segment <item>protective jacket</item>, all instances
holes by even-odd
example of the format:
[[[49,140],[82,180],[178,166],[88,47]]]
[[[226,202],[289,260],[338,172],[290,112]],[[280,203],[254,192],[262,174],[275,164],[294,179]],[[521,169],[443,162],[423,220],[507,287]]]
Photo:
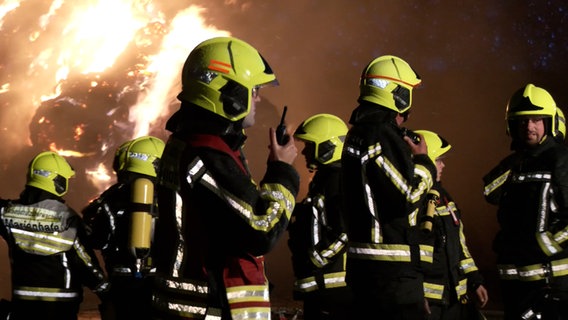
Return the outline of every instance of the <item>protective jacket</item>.
[[[468,289],[476,289],[483,283],[483,279],[467,246],[460,210],[449,194],[441,185],[437,183],[434,187],[440,194],[440,201],[435,210],[431,235],[434,239],[434,264],[425,264],[424,296],[431,302],[447,305],[466,302]]]
[[[493,247],[498,256],[498,265],[501,279],[519,279],[524,281],[543,280],[548,274],[554,277],[568,275],[568,250],[565,249],[568,244],[568,168],[568,149],[547,136],[538,147],[516,151],[506,158],[484,178],[486,199],[491,203],[499,205],[498,218],[500,229],[494,241]],[[546,270],[548,265],[552,270]]]
[[[346,226],[343,219],[341,195],[341,169],[338,163],[319,167],[310,183],[307,197],[295,207],[289,227],[289,239],[288,243],[292,256],[293,271],[296,278],[294,285],[294,298],[302,300],[305,296],[311,293],[317,294],[321,290],[346,287],[345,278],[346,247],[347,241]]]
[[[128,172],[120,173],[118,182],[107,189],[99,197],[88,204],[82,211],[83,216],[87,229],[87,240],[90,246],[101,251],[105,264],[105,268],[112,284],[109,294],[109,302],[113,303],[113,308],[117,318],[131,317],[138,319],[149,318],[150,314],[152,276],[156,270],[151,264],[151,256],[145,259],[144,263],[139,267],[136,266],[136,259],[129,247],[129,238],[131,227],[131,212],[135,209],[131,200],[132,184],[136,179],[143,177],[150,180],[155,180],[151,176]],[[153,214],[157,214],[157,210],[148,208]]]
[[[12,280],[13,319],[19,319],[31,316],[37,316],[43,319],[76,319],[83,296],[83,284],[99,295],[106,293],[108,285],[94,253],[90,248],[83,245],[85,233],[81,218],[59,198],[33,187],[26,187],[19,200],[0,200],[0,235],[7,241],[10,255]]]
[[[361,105],[353,112],[350,122],[353,126],[347,134],[342,156],[346,216],[348,217],[348,234],[349,244],[347,266],[347,283],[353,286],[356,300],[363,298],[356,293],[367,292],[362,296],[373,301],[382,301],[385,305],[417,303],[423,300],[422,278],[419,270],[420,261],[432,262],[433,249],[431,245],[421,244],[420,232],[416,226],[419,208],[424,200],[436,174],[436,168],[426,154],[411,157],[411,151],[394,120],[396,114],[392,111],[372,105]]]
[[[156,229],[155,246],[159,247],[154,256],[157,269],[156,287],[153,302],[154,307],[161,314],[158,318],[177,319],[203,319],[207,317],[229,319],[270,318],[270,302],[263,255],[271,249],[287,227],[294,205],[299,183],[299,176],[293,167],[283,162],[268,161],[266,174],[258,187],[249,173],[242,150],[242,139],[236,139],[236,143],[218,135],[194,133],[188,134],[175,133],[169,138],[161,159],[158,174],[158,203],[160,207],[160,215]]]

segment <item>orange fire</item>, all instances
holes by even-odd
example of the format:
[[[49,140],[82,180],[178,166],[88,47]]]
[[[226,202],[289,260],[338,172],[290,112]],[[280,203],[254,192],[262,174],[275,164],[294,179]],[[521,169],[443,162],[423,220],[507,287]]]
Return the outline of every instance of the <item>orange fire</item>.
[[[9,94],[19,98],[11,107],[6,117],[0,120],[0,129],[11,132],[13,137],[21,137],[7,142],[16,151],[30,143],[25,137],[30,137],[28,124],[42,103],[55,100],[54,105],[65,103],[103,112],[106,117],[114,116],[115,109],[109,112],[96,105],[91,105],[80,97],[60,99],[66,87],[75,89],[70,81],[73,77],[84,77],[93,89],[103,86],[117,90],[107,97],[110,102],[134,91],[137,96],[128,108],[127,123],[115,123],[129,132],[130,139],[149,134],[156,121],[168,114],[170,105],[179,89],[179,73],[188,54],[195,45],[208,38],[222,35],[226,36],[230,33],[205,24],[203,16],[206,12],[203,8],[192,5],[170,17],[160,10],[159,3],[151,0],[100,0],[78,1],[53,0],[49,2],[35,0],[34,10],[27,10],[30,0],[5,0],[0,6],[0,32],[12,34],[13,44],[11,49],[19,51],[18,55],[29,57],[30,62],[26,69],[10,75],[0,87],[0,95]],[[108,133],[102,132],[95,138],[86,138],[85,131],[94,126],[89,119],[83,119],[84,123],[72,125],[72,139],[79,143],[83,139],[95,139],[91,143],[100,143],[98,152],[87,152],[57,148],[58,141],[51,142],[48,148],[66,157],[89,158],[97,162],[84,172],[98,190],[103,191],[110,182],[108,170],[100,161],[102,152],[110,152],[124,141],[106,141]],[[134,85],[115,88],[117,82],[103,80],[113,71],[121,57],[129,54],[138,58],[131,67],[116,70],[131,80]],[[27,20],[21,26],[15,16],[24,15],[24,11],[40,13],[35,24]],[[43,116],[37,123],[48,125],[51,121]],[[50,130],[58,130],[52,122]]]

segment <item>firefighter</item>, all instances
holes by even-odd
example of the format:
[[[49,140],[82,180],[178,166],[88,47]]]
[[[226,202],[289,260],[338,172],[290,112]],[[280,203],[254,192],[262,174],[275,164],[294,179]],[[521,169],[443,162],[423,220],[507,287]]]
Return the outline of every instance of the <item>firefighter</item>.
[[[553,98],[548,91],[532,84],[527,84],[515,92],[509,100],[506,109],[507,131],[512,140],[511,146],[512,152],[484,177],[486,201],[498,206],[497,217],[500,227],[493,243],[493,249],[496,253],[504,308],[505,319],[564,319],[568,317],[568,275],[565,271],[568,267],[568,250],[564,249],[567,243],[565,235],[568,231],[568,151],[562,143],[558,143],[554,137],[565,128],[558,124],[559,118],[559,110]]]
[[[498,203],[501,196],[503,183],[508,177],[511,172],[510,167],[516,160],[516,156],[510,156],[505,159],[487,175],[483,178],[485,183],[484,188],[484,196],[487,201],[488,202],[493,204]],[[556,117],[554,118],[555,124],[555,131],[553,135],[555,140],[561,144],[565,144],[566,130],[566,120],[563,112],[558,106],[556,109]]]
[[[413,89],[421,84],[421,79],[407,62],[398,57],[387,55],[372,60],[363,70],[360,82],[359,106],[353,111],[349,122],[352,126],[347,135],[343,150],[342,161],[345,201],[345,213],[347,217],[349,245],[347,263],[347,284],[352,287],[358,319],[382,316],[386,319],[422,319],[424,312],[423,279],[419,267],[421,261],[432,262],[433,247],[422,243],[421,235],[416,225],[417,213],[436,177],[436,168],[428,156],[426,143],[418,136],[412,139],[411,131],[403,129],[402,125],[408,118],[411,107]]]
[[[303,313],[305,319],[352,319],[351,306],[351,293],[346,285],[345,278],[346,247],[347,243],[346,225],[343,220],[341,193],[341,154],[346,133],[348,129],[342,119],[330,114],[317,114],[305,120],[295,131],[294,138],[304,142],[303,154],[309,171],[315,172],[309,184],[307,197],[295,207],[288,229],[289,235],[288,245],[292,255],[292,262],[295,278],[293,293],[294,299],[303,300]]]
[[[11,266],[12,292],[12,309],[9,319],[15,320],[40,319],[77,319],[80,305],[83,298],[83,286],[87,286],[104,301],[109,286],[99,265],[93,250],[84,244],[85,229],[82,219],[73,209],[66,205],[62,197],[67,193],[69,186],[69,179],[75,175],[74,170],[64,158],[53,152],[41,152],[33,158],[28,167],[26,185],[18,200],[0,200],[0,233],[8,244]]]
[[[150,313],[152,277],[155,270],[151,262],[150,248],[154,222],[156,218],[156,210],[152,210],[154,184],[156,177],[156,170],[165,145],[161,139],[151,136],[143,136],[123,143],[116,151],[113,166],[117,176],[117,182],[106,190],[96,199],[90,202],[82,211],[83,217],[88,227],[88,240],[94,248],[100,250],[105,263],[105,268],[112,286],[109,295],[110,302],[109,309],[101,310],[101,315],[103,320],[114,318],[119,319],[150,319]],[[131,238],[147,240],[143,248],[133,248]],[[149,194],[147,204],[132,200],[139,194]],[[146,220],[135,220],[139,212],[146,212]]]
[[[248,43],[233,37],[215,37],[201,43],[189,54],[182,71],[182,89],[178,97],[181,102],[180,109],[167,121],[166,128],[172,133],[167,142],[158,172],[157,192],[160,217],[156,227],[155,244],[159,248],[154,257],[157,269],[157,276],[153,304],[157,319],[210,319],[270,319],[269,284],[265,276],[264,255],[270,251],[285,231],[294,206],[299,184],[299,175],[292,165],[298,154],[293,138],[283,145],[278,145],[274,128],[269,129],[270,143],[266,172],[259,184],[253,181],[242,149],[246,136],[244,130],[255,123],[256,106],[260,101],[259,91],[262,87],[277,85],[276,77],[265,59]]]
[[[436,164],[437,170],[436,183],[430,191],[437,190],[437,197],[434,205],[433,215],[423,221],[424,225],[430,227],[423,230],[430,233],[434,239],[434,263],[430,265],[426,264],[424,288],[424,293],[429,309],[428,319],[434,320],[443,319],[451,320],[458,319],[468,319],[468,312],[475,309],[475,304],[468,302],[468,291],[474,293],[480,304],[481,309],[485,306],[488,300],[488,295],[483,283],[483,279],[467,246],[464,232],[464,228],[461,218],[461,212],[448,192],[442,185],[442,172],[445,167],[445,163],[443,159],[451,148],[450,144],[443,138],[435,132],[424,130],[414,131],[423,137],[428,147],[428,154],[431,160]],[[420,214],[424,218],[430,215]],[[430,221],[430,225],[424,223]]]

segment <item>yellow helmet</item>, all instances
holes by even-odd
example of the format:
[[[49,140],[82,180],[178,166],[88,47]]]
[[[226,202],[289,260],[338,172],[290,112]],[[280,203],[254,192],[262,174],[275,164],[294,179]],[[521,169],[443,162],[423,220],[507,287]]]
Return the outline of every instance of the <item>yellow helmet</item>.
[[[431,131],[425,130],[416,130],[414,132],[422,135],[426,143],[428,151],[428,155],[431,160],[435,163],[437,158],[441,157],[451,149],[451,146],[446,140],[436,133]]]
[[[360,92],[359,101],[366,101],[383,106],[399,113],[404,113],[410,109],[412,101],[412,90],[420,84],[421,80],[417,73],[413,70],[407,62],[398,57],[390,55],[386,55],[377,58],[370,62],[365,68],[362,74],[360,82]]]
[[[113,160],[113,170],[117,173],[123,170],[125,166],[126,160],[126,156],[128,148],[132,142],[134,140],[129,140],[120,145],[117,149]]]
[[[124,167],[119,171],[125,171],[147,175],[152,177],[156,177],[156,170],[166,144],[161,139],[151,136],[143,136],[130,141],[127,145],[124,157]]]
[[[555,119],[555,124],[556,130],[554,136],[554,137],[560,141],[564,140],[566,136],[566,120],[563,112],[560,108],[556,108],[557,113]]]
[[[26,185],[35,187],[61,197],[68,192],[68,180],[76,174],[73,169],[63,157],[54,152],[49,151],[47,152],[43,152],[35,156],[30,163],[28,169]]]
[[[519,89],[513,94],[508,103],[506,109],[507,131],[510,135],[511,131],[511,121],[526,116],[542,116],[549,119],[547,127],[546,125],[547,134],[554,136],[557,130],[556,126],[557,118],[556,120],[557,110],[556,103],[547,90],[528,83],[527,85]]]
[[[191,52],[184,65],[181,78],[182,84],[182,92],[177,96],[179,100],[192,103],[231,121],[236,121],[245,117],[250,111],[252,97],[260,87],[278,84],[276,77],[268,64],[256,49],[242,40],[232,37],[217,37],[205,41],[196,46]]]
[[[295,138],[306,142],[313,143],[314,149],[312,154],[307,156],[322,164],[326,164],[340,160],[346,133],[347,134],[348,128],[344,121],[334,115],[322,113],[313,116],[303,121],[293,134]],[[317,163],[308,163],[308,167],[317,167]]]

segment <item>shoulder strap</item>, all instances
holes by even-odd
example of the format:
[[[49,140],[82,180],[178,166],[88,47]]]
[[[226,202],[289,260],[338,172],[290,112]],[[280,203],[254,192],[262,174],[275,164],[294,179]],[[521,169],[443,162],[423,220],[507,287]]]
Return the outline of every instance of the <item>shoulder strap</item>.
[[[243,173],[248,174],[245,165],[242,160],[240,148],[239,150],[232,150],[227,144],[221,137],[215,135],[203,134],[193,134],[189,136],[186,142],[190,145],[194,147],[208,147],[222,152],[232,157],[239,166]]]

